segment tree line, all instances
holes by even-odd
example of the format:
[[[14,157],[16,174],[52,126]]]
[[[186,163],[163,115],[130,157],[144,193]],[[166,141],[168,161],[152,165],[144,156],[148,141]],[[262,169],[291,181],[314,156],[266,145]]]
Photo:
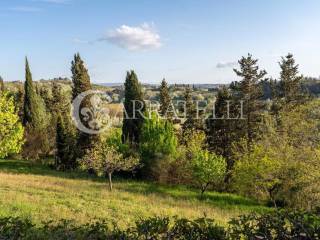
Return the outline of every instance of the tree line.
[[[14,95],[6,90],[1,80],[0,120],[11,123],[7,125],[0,124],[2,129],[0,141],[6,144],[0,150],[0,158],[20,151],[23,158],[32,160],[54,155],[54,167],[58,170],[67,171],[79,168],[103,176],[108,176],[109,188],[112,189],[112,173],[117,172],[133,172],[132,176],[170,184],[183,184],[198,187],[203,196],[208,188],[219,191],[236,192],[250,196],[262,201],[267,201],[274,206],[285,206],[307,208],[319,206],[319,188],[317,184],[320,178],[319,113],[319,100],[312,98],[302,87],[303,78],[299,73],[298,67],[292,54],[281,58],[279,79],[267,78],[267,72],[259,67],[258,62],[250,53],[239,60],[239,68],[233,71],[241,80],[222,88],[218,91],[214,105],[214,115],[208,118],[197,111],[190,86],[186,86],[184,94],[186,117],[184,123],[176,124],[171,96],[172,88],[164,79],[161,83],[159,89],[160,107],[158,113],[152,113],[145,103],[143,90],[136,74],[133,70],[127,72],[124,87],[124,117],[121,127],[113,127],[106,132],[99,134],[89,134],[77,129],[72,122],[70,114],[72,101],[80,94],[92,89],[89,73],[80,55],[76,54],[71,64],[72,80],[72,92],[66,93],[56,81],[52,83],[51,94],[34,86],[28,61],[26,58],[24,90],[22,94]],[[272,95],[270,100],[264,100],[263,87],[266,82],[271,86]],[[90,101],[86,99],[80,104],[80,109],[90,108]],[[150,114],[150,118],[146,119],[141,116],[141,112]]]

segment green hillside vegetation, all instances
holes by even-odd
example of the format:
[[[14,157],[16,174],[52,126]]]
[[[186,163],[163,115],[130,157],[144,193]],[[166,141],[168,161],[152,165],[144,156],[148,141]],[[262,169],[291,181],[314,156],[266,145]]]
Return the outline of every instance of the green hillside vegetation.
[[[114,180],[114,191],[110,192],[103,178],[91,177],[86,173],[80,172],[67,173],[55,171],[42,164],[33,164],[27,161],[7,160],[0,160],[0,217],[13,217],[31,218],[36,223],[49,220],[56,221],[63,219],[73,220],[78,224],[83,224],[95,220],[104,219],[110,222],[116,222],[123,227],[133,224],[136,220],[156,216],[175,216],[193,219],[204,217],[214,218],[219,223],[225,225],[232,217],[251,212],[267,212],[268,208],[252,200],[232,194],[224,193],[208,192],[204,199],[200,199],[198,190],[181,186],[169,186],[152,183],[130,180],[119,179]]]

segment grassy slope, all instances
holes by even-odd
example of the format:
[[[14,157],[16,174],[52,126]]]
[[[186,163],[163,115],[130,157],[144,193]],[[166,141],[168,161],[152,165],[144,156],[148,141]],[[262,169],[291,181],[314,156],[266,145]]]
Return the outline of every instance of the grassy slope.
[[[85,223],[95,219],[106,219],[119,222],[122,227],[140,218],[154,216],[175,216],[193,218],[206,216],[215,219],[220,223],[224,224],[232,217],[252,211],[264,211],[268,209],[252,201],[232,194],[222,194],[211,192],[207,194],[206,199],[200,201],[198,191],[182,187],[171,187],[141,182],[121,180],[115,181],[114,186],[115,190],[111,192],[107,191],[107,186],[103,179],[89,178],[85,174],[56,172],[44,166],[31,164],[23,161],[0,160],[0,217],[7,216],[15,216],[30,217],[37,223],[44,221],[62,219],[71,219],[79,223]]]

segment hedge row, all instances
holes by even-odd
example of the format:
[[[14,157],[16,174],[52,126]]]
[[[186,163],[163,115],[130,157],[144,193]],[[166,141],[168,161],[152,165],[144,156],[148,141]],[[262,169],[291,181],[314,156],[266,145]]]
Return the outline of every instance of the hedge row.
[[[137,221],[134,226],[124,230],[119,229],[117,226],[109,227],[106,221],[101,221],[85,225],[77,226],[72,222],[64,220],[57,223],[51,222],[43,223],[40,227],[35,225],[29,219],[13,218],[0,218],[0,240],[38,240],[42,239],[61,240],[96,240],[100,239],[125,240],[170,240],[174,239],[183,240],[207,240],[244,239],[253,240],[257,239],[302,240],[315,240],[320,239],[320,216],[316,214],[300,212],[276,211],[261,215],[253,214],[245,215],[231,221],[228,228],[217,225],[213,220],[203,218],[195,220],[160,218],[153,218]]]

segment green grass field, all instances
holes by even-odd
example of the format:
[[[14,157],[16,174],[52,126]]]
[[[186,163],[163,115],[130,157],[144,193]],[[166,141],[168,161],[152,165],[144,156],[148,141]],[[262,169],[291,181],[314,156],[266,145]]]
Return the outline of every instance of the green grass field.
[[[83,173],[66,173],[54,171],[44,165],[32,164],[26,161],[6,160],[0,160],[0,217],[15,216],[31,218],[36,223],[52,220],[67,219],[73,220],[79,224],[86,223],[94,220],[105,219],[111,222],[118,222],[120,226],[128,226],[138,219],[154,216],[171,216],[186,217],[192,219],[205,216],[213,218],[220,224],[225,224],[233,217],[253,211],[263,212],[269,209],[253,201],[233,194],[223,194],[212,192],[208,192],[203,200],[199,199],[199,194],[197,190],[179,186],[166,186],[150,183],[125,180],[114,180],[114,192],[109,192],[105,180],[101,178],[89,177]]]

